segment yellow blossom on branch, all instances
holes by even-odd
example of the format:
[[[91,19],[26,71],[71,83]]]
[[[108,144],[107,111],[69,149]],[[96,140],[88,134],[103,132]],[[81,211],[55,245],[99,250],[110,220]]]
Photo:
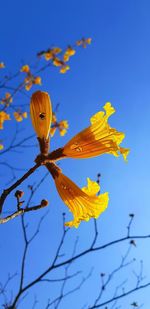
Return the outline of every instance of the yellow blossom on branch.
[[[42,78],[38,76],[34,78],[33,83],[36,84],[41,85],[42,84],[41,79]]]
[[[29,65],[23,65],[20,70],[21,72],[28,73],[30,72],[30,69]]]
[[[64,63],[60,69],[60,73],[64,74],[65,73],[70,69],[70,66],[65,64]]]
[[[20,122],[24,119],[22,118],[27,118],[27,112],[23,112],[17,111],[19,112],[14,112],[14,116],[17,122]]]
[[[2,104],[6,104],[5,105],[7,108],[10,104],[10,102],[11,104],[13,100],[11,95],[8,91],[5,95],[5,99],[4,97],[1,101]]]
[[[110,102],[108,102],[103,106],[105,112],[101,111],[92,116],[90,120],[92,124],[87,128],[82,131],[72,138],[63,148],[63,155],[67,157],[76,158],[89,158],[97,156],[105,153],[112,154],[115,156],[119,156],[119,154],[123,154],[125,161],[130,150],[119,146],[124,138],[125,134],[116,130],[116,129],[110,127],[108,123],[108,119],[115,111]]]
[[[87,46],[87,45],[91,44],[92,39],[90,38],[84,39],[86,38],[82,38],[81,40],[76,41],[76,45],[79,46],[83,46],[81,47],[86,48]]]
[[[0,62],[0,69],[6,68],[5,67],[5,66],[4,62]]]
[[[58,67],[63,65],[63,61],[56,57],[56,58],[53,59],[53,64],[54,66],[58,66]]]
[[[57,128],[55,127],[51,127],[50,130],[50,136],[53,137],[55,133]]]
[[[74,55],[76,53],[75,49],[74,49],[70,46],[69,45],[65,52],[63,56],[63,60],[66,62],[69,61],[70,57]]]
[[[0,129],[3,129],[3,125],[4,121],[9,120],[10,120],[10,115],[8,114],[4,111],[0,111]]]
[[[41,85],[42,84],[41,79],[42,78],[38,76],[36,77],[32,76],[34,75],[31,75],[27,76],[24,80],[25,84],[25,88],[28,92],[34,84],[38,85],[36,84]]]
[[[116,156],[122,154],[125,160],[129,151],[129,150],[119,146],[125,136],[123,132],[119,132],[109,126],[108,121],[109,117],[116,111],[108,101],[104,106],[104,110],[97,113],[91,117],[91,125],[86,129],[79,133],[74,137],[63,147],[55,150],[48,154],[48,149],[47,145],[48,137],[52,119],[53,121],[53,127],[50,129],[56,129],[57,123],[56,114],[51,115],[51,111],[52,111],[50,99],[47,93],[38,91],[32,95],[30,112],[33,125],[38,137],[40,145],[41,153],[47,161],[43,162],[53,177],[57,190],[61,198],[72,213],[74,218],[72,221],[66,223],[67,226],[72,227],[78,227],[81,221],[87,221],[91,218],[98,218],[101,213],[107,208],[109,198],[107,193],[97,195],[100,191],[100,187],[98,183],[91,181],[88,177],[87,182],[87,187],[85,187],[81,190],[78,186],[62,173],[61,169],[53,162],[66,157],[79,158],[88,158],[103,154],[104,153],[110,153]],[[63,130],[67,129],[68,125],[67,121],[61,121],[61,125],[63,126]],[[42,126],[41,124],[42,118],[44,121]]]
[[[62,51],[59,47],[55,47],[51,49],[46,50],[48,51],[42,53],[43,56],[44,54],[45,59],[48,61],[55,58],[55,56],[61,52]]]
[[[24,80],[24,86],[27,91],[29,91],[34,84],[36,85],[40,85],[42,84],[41,79],[41,77],[39,76],[34,76],[31,72],[29,65],[26,65],[22,66],[22,67],[20,71],[26,73],[26,76]]]
[[[57,129],[59,130],[61,136],[64,136],[67,132],[67,128],[68,130],[69,125],[67,120],[63,120],[58,122],[56,116],[56,114],[54,113],[52,113],[52,123],[51,127],[50,132],[51,137],[53,137]]]

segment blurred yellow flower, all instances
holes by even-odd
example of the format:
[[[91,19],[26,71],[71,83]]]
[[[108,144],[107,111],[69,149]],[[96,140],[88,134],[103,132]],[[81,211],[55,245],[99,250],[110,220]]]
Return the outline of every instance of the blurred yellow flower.
[[[62,50],[62,49],[58,47],[54,47],[53,49],[52,47],[52,51],[54,55],[55,55],[61,52]]]
[[[75,49],[74,49],[70,46],[69,45],[65,52],[63,56],[63,60],[66,62],[69,61],[70,57],[74,55],[76,53]]]
[[[0,69],[5,68],[5,66],[4,62],[0,62]]]
[[[54,47],[54,48],[47,50],[44,54],[45,58],[47,61],[55,58],[56,55],[62,51],[59,47]]]
[[[87,45],[91,44],[92,39],[90,38],[86,38],[88,39],[83,38],[83,39],[76,41],[76,45],[79,46],[83,46],[81,47],[86,48],[87,46]]]
[[[64,136],[67,132],[67,130],[65,129],[61,128],[59,129],[60,135],[60,136]]]
[[[59,122],[57,120],[55,113],[53,113],[52,116],[52,125],[50,130],[50,134],[52,138],[53,137],[56,131],[56,129],[58,129],[60,134],[60,136],[64,136],[67,132],[68,126],[69,128],[68,122],[67,120],[63,120]]]
[[[56,123],[57,121],[56,115],[53,111],[52,116],[52,124]]]
[[[21,72],[28,73],[30,72],[30,69],[29,65],[23,65],[20,70]]]
[[[63,65],[60,70],[60,73],[64,74],[65,73],[71,68],[67,65]]]
[[[69,125],[67,120],[64,120],[59,122],[59,127],[62,128],[68,129]]]
[[[53,55],[51,51],[47,52],[46,51],[44,55],[45,57],[45,58],[47,61],[52,59],[53,57]]]
[[[56,131],[56,127],[51,127],[50,130],[50,136],[53,137]]]
[[[34,78],[34,84],[39,84],[40,86],[42,82],[41,81],[41,77],[38,76]]]
[[[26,85],[25,83],[25,88],[28,92],[30,90],[33,84],[34,83],[30,82],[25,81]]]
[[[8,91],[5,95],[5,99],[4,97],[1,101],[2,104],[6,104],[5,105],[7,108],[11,102],[12,103],[13,100],[11,95]]]
[[[63,65],[63,61],[56,57],[53,59],[53,65],[56,66],[62,66]]]
[[[22,118],[27,118],[27,112],[23,112],[23,113],[19,111],[18,112],[14,112],[14,116],[17,122],[20,122],[24,119]]]
[[[4,147],[3,144],[0,143],[0,149],[1,151]]]
[[[9,120],[10,120],[10,115],[8,114],[4,111],[0,111],[0,129],[3,129],[3,125],[4,121]]]
[[[108,119],[115,111],[110,102],[107,102],[104,107],[105,112],[101,111],[92,116],[90,120],[92,124],[87,128],[82,131],[72,138],[63,148],[63,155],[68,157],[75,158],[89,158],[97,156],[106,153],[112,154],[115,156],[119,156],[119,154],[123,154],[125,161],[130,150],[119,146],[121,143],[125,136],[125,134],[116,130],[116,129],[110,127],[108,123]]]

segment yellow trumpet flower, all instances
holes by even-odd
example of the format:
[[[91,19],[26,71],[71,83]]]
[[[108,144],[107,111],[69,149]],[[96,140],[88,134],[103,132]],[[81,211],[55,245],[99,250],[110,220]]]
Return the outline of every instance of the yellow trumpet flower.
[[[68,177],[64,175],[58,167],[52,163],[45,164],[52,175],[54,179],[57,190],[59,195],[63,201],[68,207],[72,213],[74,218],[71,222],[66,222],[65,225],[71,227],[78,227],[81,221],[88,221],[92,218],[98,218],[101,213],[105,211],[108,205],[109,198],[107,192],[103,194],[96,196],[96,195],[100,190],[100,186],[96,182],[92,181],[88,178],[87,181],[87,187],[82,188],[82,190],[72,181]]]
[[[90,120],[92,124],[87,128],[82,131],[72,138],[63,148],[63,155],[67,157],[76,158],[89,158],[97,156],[106,153],[112,154],[115,156],[119,156],[121,153],[126,161],[127,156],[130,150],[119,146],[126,134],[119,132],[115,129],[110,127],[108,123],[108,119],[115,111],[110,102],[108,102],[103,106],[105,112],[101,111],[92,116]]]

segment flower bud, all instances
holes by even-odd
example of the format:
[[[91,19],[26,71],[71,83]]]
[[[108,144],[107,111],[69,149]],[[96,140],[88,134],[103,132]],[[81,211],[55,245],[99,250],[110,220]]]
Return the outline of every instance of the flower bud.
[[[49,134],[50,130],[52,115],[52,110],[50,98],[47,92],[38,91],[34,93],[33,94],[31,98],[30,108],[30,112],[32,123],[32,124],[37,135],[40,138],[48,139]]]
[[[17,190],[15,193],[15,197],[19,199],[23,197],[22,196],[24,195],[24,192],[20,190]]]
[[[41,206],[47,206],[49,204],[48,200],[44,199],[41,201]]]

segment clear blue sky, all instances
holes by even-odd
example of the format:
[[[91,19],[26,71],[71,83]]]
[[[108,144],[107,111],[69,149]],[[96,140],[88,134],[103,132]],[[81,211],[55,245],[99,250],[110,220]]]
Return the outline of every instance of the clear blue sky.
[[[4,61],[8,68],[8,72],[16,72],[23,63],[31,64],[35,62],[37,52],[53,45],[64,47],[83,37],[92,37],[92,44],[87,49],[78,51],[71,61],[71,69],[66,75],[60,75],[56,68],[50,68],[42,74],[43,83],[40,89],[49,92],[54,106],[59,102],[60,106],[58,114],[58,119],[67,119],[69,123],[69,130],[67,135],[61,139],[58,134],[51,140],[51,148],[53,149],[62,145],[77,132],[89,125],[89,117],[102,108],[106,101],[110,101],[116,110],[110,122],[112,126],[126,133],[125,146],[131,149],[127,165],[121,157],[117,159],[108,155],[88,160],[67,160],[61,163],[64,173],[81,187],[85,185],[86,177],[95,179],[97,172],[101,172],[101,190],[110,192],[110,200],[108,209],[98,220],[101,235],[100,242],[106,242],[126,233],[126,228],[128,221],[128,214],[133,212],[137,215],[133,228],[134,234],[149,234],[149,188],[150,182],[149,169],[150,95],[150,2],[146,0],[104,0],[48,1],[31,0],[21,1],[17,0],[11,1],[5,0],[1,5],[0,32],[0,61]],[[50,201],[49,214],[42,227],[40,236],[35,242],[29,258],[29,274],[33,277],[47,265],[47,256],[59,239],[61,232],[61,215],[65,210],[68,220],[70,215],[64,204],[60,201],[51,178],[49,176],[34,199],[35,204],[44,197]],[[93,277],[83,286],[81,291],[68,298],[61,308],[66,309],[70,308],[75,309],[81,308],[86,303],[90,304],[98,288],[99,280],[99,273],[103,271],[107,273],[115,267],[126,250],[126,245],[96,255],[92,255],[90,259],[81,259],[73,269],[84,269],[84,276],[93,265],[95,268]],[[20,219],[17,219],[1,227],[0,253],[2,281],[7,278],[7,272],[19,271],[19,260],[22,253],[22,241],[20,233]],[[84,248],[89,243],[92,231],[93,221],[86,223],[82,223],[78,230],[72,228],[66,247],[66,253],[69,252],[74,238],[79,235],[79,248]],[[22,153],[12,153],[11,161],[14,166],[29,168],[33,164],[33,160],[38,151],[38,148],[23,149]],[[45,290],[36,287],[20,306],[21,309],[30,308],[35,294],[39,297],[38,309],[44,308],[45,299],[52,292],[56,293],[54,285]],[[130,256],[136,256],[138,261],[144,259],[144,272],[148,279],[150,275],[149,264],[150,254],[148,244],[144,241],[139,243]],[[129,308],[131,302],[136,298],[140,304],[144,302],[144,309],[149,309],[150,303],[148,290],[122,301],[122,308]],[[22,137],[34,133],[29,119],[21,123]],[[5,124],[6,144],[12,138],[15,128],[14,122]],[[31,184],[38,180],[44,172],[44,168],[22,186],[27,195],[27,184]],[[31,214],[28,218],[31,228],[36,224],[41,214]],[[2,181],[2,188],[8,178],[9,170],[1,169]],[[29,99],[20,95],[15,104],[29,104]],[[10,162],[10,154],[0,158],[3,161]],[[14,202],[13,194],[9,201],[8,210]],[[73,297],[78,297],[78,306],[74,305]],[[134,286],[134,278],[131,267],[131,280]],[[114,286],[120,281],[114,280]],[[138,269],[138,262],[134,268]],[[122,279],[126,278],[125,272]],[[89,290],[93,290],[90,296]],[[33,93],[29,91],[29,96]]]

